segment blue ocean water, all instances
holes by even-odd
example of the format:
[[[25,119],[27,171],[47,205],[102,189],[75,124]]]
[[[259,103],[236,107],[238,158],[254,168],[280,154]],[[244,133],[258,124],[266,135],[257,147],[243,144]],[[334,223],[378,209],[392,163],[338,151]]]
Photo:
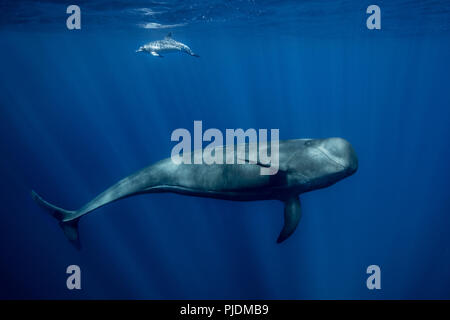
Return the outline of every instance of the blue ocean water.
[[[0,170],[1,182],[0,247],[0,298],[125,299],[387,299],[450,298],[450,202],[449,198],[450,116],[450,3],[446,1],[230,1],[95,1],[80,1],[82,30],[66,30],[66,5],[56,1],[3,1],[0,5]],[[172,194],[153,194],[124,199],[88,214],[80,221],[81,251],[77,251],[65,238],[56,221],[35,204],[29,194],[33,188],[47,200],[63,208],[76,209],[120,179],[171,154],[170,133],[177,128],[193,129],[193,120],[202,120],[205,128],[280,128],[280,139],[342,137],[351,142],[359,157],[359,172],[329,188],[302,195],[303,217],[294,235],[281,245],[275,242],[283,223],[283,205],[278,201],[236,202],[189,197]],[[163,38],[170,31],[175,39],[188,44],[201,58],[170,53],[162,59],[134,52],[142,43]],[[82,291],[66,289],[66,267],[75,263],[82,269]],[[366,29],[366,7],[375,3],[381,7],[382,30]],[[381,267],[381,290],[366,289],[366,267],[375,264]]]

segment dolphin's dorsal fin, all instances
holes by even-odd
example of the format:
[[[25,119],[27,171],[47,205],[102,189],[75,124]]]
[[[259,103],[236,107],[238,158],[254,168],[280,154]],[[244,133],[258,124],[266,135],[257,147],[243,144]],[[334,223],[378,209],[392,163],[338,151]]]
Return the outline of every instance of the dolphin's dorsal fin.
[[[171,39],[172,39],[172,32],[169,32],[165,37],[166,40]]]
[[[298,195],[292,195],[284,201],[285,205],[284,212],[284,225],[282,230],[277,240],[277,243],[280,243],[287,239],[295,230],[298,224],[301,217],[301,208],[300,201]]]

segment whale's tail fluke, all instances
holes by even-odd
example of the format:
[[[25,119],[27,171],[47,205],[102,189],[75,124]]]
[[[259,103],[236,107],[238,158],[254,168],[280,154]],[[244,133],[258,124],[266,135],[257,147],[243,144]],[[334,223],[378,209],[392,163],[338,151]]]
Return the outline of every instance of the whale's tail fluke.
[[[78,229],[78,225],[79,217],[70,219],[75,215],[77,211],[71,211],[59,208],[51,204],[44,200],[33,190],[31,193],[32,198],[42,207],[48,211],[51,215],[59,221],[59,224],[67,238],[77,249],[81,248],[79,237]]]

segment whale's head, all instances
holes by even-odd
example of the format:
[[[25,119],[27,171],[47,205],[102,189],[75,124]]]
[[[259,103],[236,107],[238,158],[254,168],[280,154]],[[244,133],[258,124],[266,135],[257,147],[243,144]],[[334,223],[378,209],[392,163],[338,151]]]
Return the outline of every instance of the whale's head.
[[[303,192],[330,186],[338,181],[355,173],[358,167],[358,161],[356,153],[350,143],[344,139],[340,138],[328,138],[326,139],[310,139],[298,140],[295,150],[289,157],[287,164],[287,169],[289,185],[296,186]]]
[[[144,52],[145,51],[145,47],[144,46],[140,46],[138,50],[136,50],[136,53],[140,52]]]

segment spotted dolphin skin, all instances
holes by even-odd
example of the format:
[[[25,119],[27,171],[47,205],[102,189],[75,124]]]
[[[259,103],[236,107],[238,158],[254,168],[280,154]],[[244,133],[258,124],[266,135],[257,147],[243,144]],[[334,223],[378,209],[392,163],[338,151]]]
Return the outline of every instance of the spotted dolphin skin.
[[[180,42],[176,41],[172,38],[172,34],[170,31],[163,40],[159,40],[148,43],[140,47],[136,52],[147,52],[154,56],[159,57],[163,57],[162,53],[183,52],[195,57],[199,57],[199,55],[195,54],[188,46]]]
[[[52,216],[57,219],[65,234],[72,243],[79,247],[78,222],[80,218],[90,212],[114,201],[139,194],[169,192],[185,195],[239,201],[270,200],[281,200],[284,204],[284,226],[276,242],[281,242],[288,238],[295,230],[300,219],[301,211],[299,195],[303,193],[330,186],[339,181],[355,173],[358,167],[358,162],[356,154],[349,142],[341,138],[329,138],[325,139],[302,139],[279,141],[279,160],[278,171],[273,175],[261,175],[260,169],[267,166],[250,156],[250,147],[242,154],[242,163],[226,164],[198,164],[176,163],[170,158],[162,160],[131,175],[126,177],[110,187],[78,210],[72,211],[62,209],[51,204],[42,199],[38,194],[32,191],[32,197],[40,205],[49,211]],[[215,153],[223,152],[224,147],[216,147]],[[202,152],[201,148],[190,155],[194,157],[196,152]],[[271,153],[269,145],[265,154]]]

